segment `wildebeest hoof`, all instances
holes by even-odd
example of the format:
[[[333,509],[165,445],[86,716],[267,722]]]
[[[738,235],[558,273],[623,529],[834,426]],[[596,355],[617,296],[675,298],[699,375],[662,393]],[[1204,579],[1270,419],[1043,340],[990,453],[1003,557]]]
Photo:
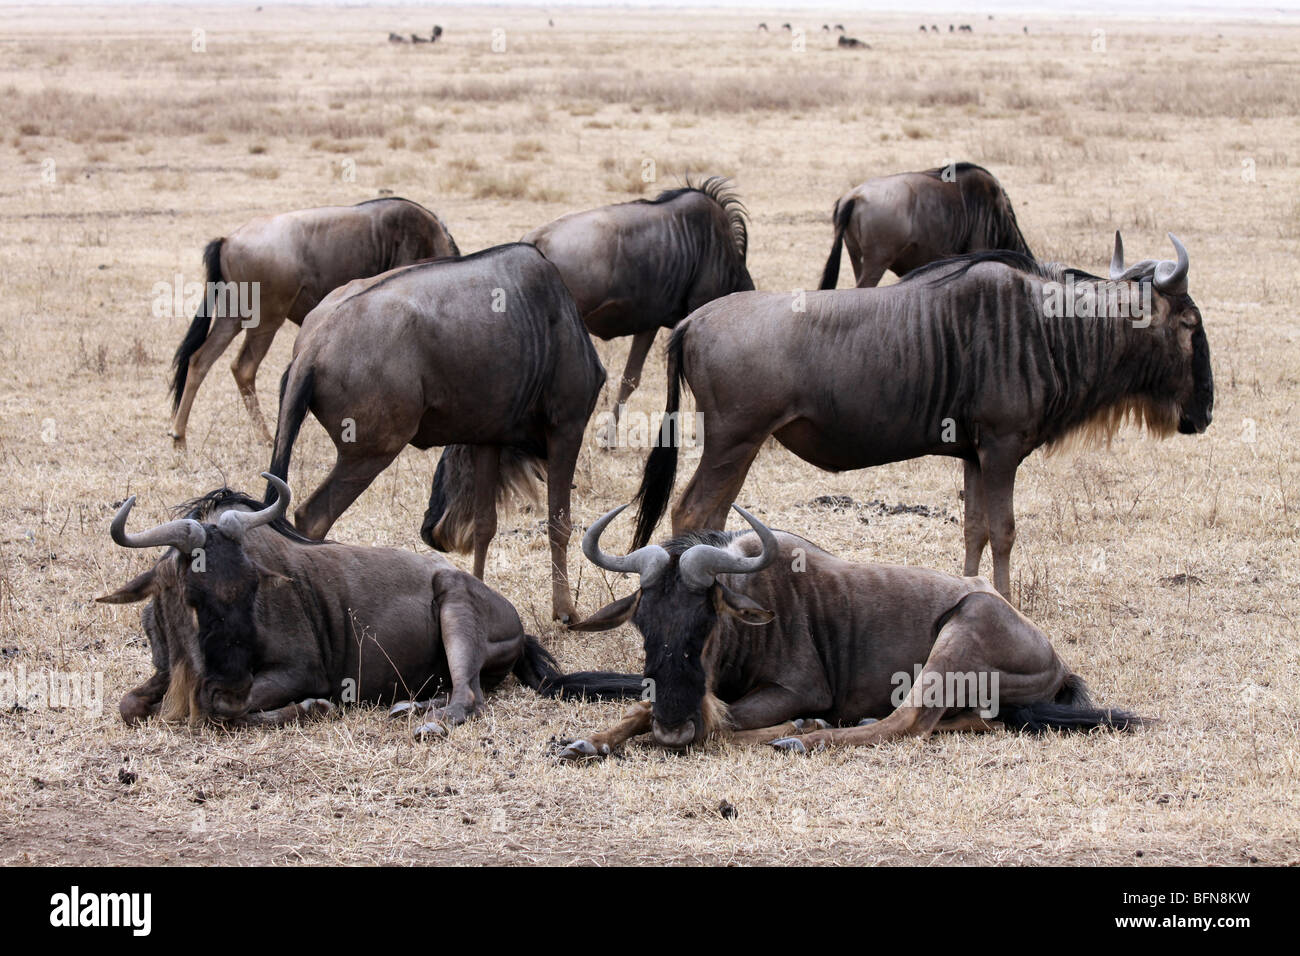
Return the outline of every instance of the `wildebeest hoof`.
[[[580,739],[571,742],[559,752],[558,757],[562,760],[577,760],[594,759],[608,755],[610,751],[606,744],[598,748],[588,740]]]
[[[422,725],[414,731],[414,738],[423,740],[438,737],[446,737],[448,734],[448,729],[441,721],[433,720]]]
[[[874,718],[864,718],[858,722],[857,726],[867,726],[878,722],[878,719]]]
[[[807,754],[807,749],[801,740],[797,737],[785,737],[770,742],[769,745],[775,748],[796,753],[803,754]]]
[[[407,700],[399,702],[393,705],[388,714],[389,719],[400,717],[413,712],[419,712],[419,705],[414,701]]]
[[[825,730],[830,728],[830,724],[825,720],[817,718],[800,718],[792,721],[794,727],[802,733],[817,730]]]

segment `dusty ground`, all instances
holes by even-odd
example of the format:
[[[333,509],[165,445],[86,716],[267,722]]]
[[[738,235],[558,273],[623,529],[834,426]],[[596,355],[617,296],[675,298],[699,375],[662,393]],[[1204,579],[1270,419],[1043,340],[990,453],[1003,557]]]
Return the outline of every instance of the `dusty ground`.
[[[1297,863],[1297,615],[1300,611],[1297,269],[1300,30],[1272,25],[1043,21],[979,23],[973,36],[918,36],[919,17],[803,16],[806,27],[841,19],[873,49],[843,53],[812,29],[805,53],[752,31],[763,15],[605,14],[477,11],[7,9],[0,58],[0,673],[102,672],[103,713],[30,705],[0,713],[0,862],[780,862]],[[1031,739],[998,733],[801,758],[724,746],[680,757],[638,747],[600,766],[555,766],[547,739],[600,727],[620,708],[543,701],[511,682],[481,718],[429,746],[369,709],[305,728],[234,734],[120,723],[116,699],[150,672],[136,610],[90,602],[147,564],[108,542],[112,503],[138,491],[141,523],[224,481],[256,490],[269,455],[251,429],[222,360],[200,394],[185,455],[167,439],[166,366],[189,318],[151,314],[155,283],[199,280],[202,245],[257,213],[370,198],[387,188],[436,209],[466,252],[511,239],[560,213],[637,196],[643,160],[654,160],[661,189],[689,171],[733,174],[752,214],[750,267],[760,289],[813,286],[830,245],[829,210],[840,191],[874,174],[933,166],[953,157],[987,164],[1010,190],[1029,241],[1041,256],[1100,271],[1120,226],[1132,258],[1168,255],[1167,229],[1191,249],[1191,289],[1206,318],[1218,389],[1209,433],[1155,443],[1129,428],[1110,449],[1029,460],[1019,474],[1015,592],[1101,699],[1162,720],[1134,737]],[[959,467],[933,459],[834,476],[768,448],[740,497],[769,521],[851,557],[960,569]],[[638,668],[640,648],[631,632],[572,636],[550,628],[547,559],[537,514],[509,513],[490,559],[489,578],[570,667]],[[414,547],[435,458],[409,450],[333,529],[337,539]],[[632,496],[642,453],[590,451],[580,463],[574,511],[580,524]],[[333,451],[314,420],[306,425],[290,478],[300,495],[321,480]],[[586,613],[628,586],[585,570],[578,600]],[[262,403],[269,408],[293,338],[284,333],[262,370]],[[388,30],[427,32],[435,18],[448,32],[436,47],[389,46]],[[657,352],[633,408],[662,408],[663,364]],[[621,369],[626,342],[599,347],[612,376]],[[811,502],[825,494],[849,494],[856,504],[840,512]],[[926,506],[929,514],[884,514],[875,502]],[[492,52],[492,29],[504,29],[505,52]]]

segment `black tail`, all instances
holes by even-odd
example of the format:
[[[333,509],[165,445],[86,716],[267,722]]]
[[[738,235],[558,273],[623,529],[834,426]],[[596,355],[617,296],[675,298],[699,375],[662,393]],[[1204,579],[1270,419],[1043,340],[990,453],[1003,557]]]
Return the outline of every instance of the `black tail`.
[[[435,471],[429,504],[421,528],[421,538],[432,548],[439,551],[467,552],[473,549],[475,477],[472,445],[450,445],[445,448]],[[540,503],[540,486],[545,480],[544,460],[539,456],[514,446],[502,446],[500,450],[498,477],[495,499],[499,507],[511,493],[536,503]]]
[[[851,216],[855,198],[849,198],[841,203],[837,202],[833,215],[835,230],[833,246],[822,275],[819,289],[823,290],[834,289],[837,285],[840,267],[843,238]]]
[[[634,499],[639,505],[633,548],[640,548],[648,543],[668,504],[675,479],[681,433],[678,417],[682,381],[684,376],[683,361],[684,338],[688,325],[684,323],[675,328],[668,345],[668,393],[664,420],[662,424],[658,443],[648,457],[643,479]]]
[[[295,363],[291,362],[281,379],[279,410],[272,458],[268,472],[287,482],[292,449],[309,408],[314,390],[314,370],[310,367],[294,382]],[[269,502],[275,499],[277,492],[268,482],[265,501]]]
[[[207,313],[207,299],[206,290],[212,283],[223,282],[220,259],[224,238],[219,238],[209,242],[204,253],[207,286],[194,318],[174,356],[173,363],[173,378],[171,388],[174,412],[179,405],[186,383],[189,361],[206,340],[210,327],[210,317]]]
[[[1093,704],[1086,685],[1078,675],[1071,674],[1054,700],[1002,708],[996,718],[1010,729],[1034,733],[1042,733],[1048,730],[1073,731],[1078,732],[1101,728],[1123,731],[1131,731],[1151,722],[1128,711],[1098,708]]]
[[[534,636],[525,635],[524,653],[513,669],[515,676],[523,683],[544,696],[571,699],[583,698],[597,700],[638,698],[642,692],[643,682],[640,675],[605,672],[580,672],[569,674],[562,673],[553,657]]]

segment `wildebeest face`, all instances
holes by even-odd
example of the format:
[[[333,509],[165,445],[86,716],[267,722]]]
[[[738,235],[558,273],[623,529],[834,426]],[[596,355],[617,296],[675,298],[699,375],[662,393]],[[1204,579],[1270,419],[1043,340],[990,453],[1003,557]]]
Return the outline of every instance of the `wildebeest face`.
[[[1184,398],[1180,406],[1179,432],[1185,434],[1203,433],[1212,421],[1213,403],[1213,379],[1208,342],[1199,310],[1189,296],[1182,296],[1183,302],[1176,303],[1172,314],[1178,346],[1186,368]]]
[[[741,508],[737,508],[763,540],[763,552],[752,557],[706,543],[693,544],[676,556],[653,544],[623,557],[608,556],[599,550],[599,535],[622,508],[610,512],[593,524],[584,537],[583,550],[589,559],[608,570],[637,572],[641,581],[639,590],[571,627],[576,630],[604,630],[631,620],[643,635],[647,684],[652,705],[652,732],[657,744],[678,749],[701,741],[718,728],[723,707],[712,695],[709,648],[726,615],[748,624],[766,624],[774,615],[716,579],[721,573],[744,574],[761,570],[775,558],[778,548],[773,533]]]

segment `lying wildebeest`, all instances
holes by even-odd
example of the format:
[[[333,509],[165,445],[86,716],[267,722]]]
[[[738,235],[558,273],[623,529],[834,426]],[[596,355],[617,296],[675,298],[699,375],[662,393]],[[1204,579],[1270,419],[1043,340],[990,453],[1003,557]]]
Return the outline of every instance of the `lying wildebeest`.
[[[184,444],[188,417],[198,389],[212,365],[242,329],[248,334],[231,369],[248,411],[266,441],[271,441],[256,396],[255,375],[285,319],[297,324],[332,290],[350,280],[370,276],[430,257],[459,255],[459,250],[441,219],[417,203],[399,198],[384,198],[347,206],[318,207],[250,220],[227,236],[209,242],[204,254],[207,293],[174,357],[172,437],[177,444]],[[258,315],[239,317],[227,290],[257,289]]]
[[[840,267],[841,245],[848,249],[857,288],[874,287],[888,268],[900,276],[939,259],[985,250],[1006,249],[1033,257],[1021,233],[1010,201],[997,179],[981,166],[965,162],[920,172],[903,173],[869,180],[838,199],[833,210],[834,240],[819,286],[823,290],[836,288]]]
[[[282,520],[291,492],[277,477],[266,475],[278,496],[268,508],[225,487],[181,506],[184,516],[136,534],[124,530],[135,496],[123,503],[110,527],[113,541],[126,548],[169,548],[151,568],[97,602],[119,604],[150,600],[141,617],[157,673],[122,698],[119,712],[129,724],[155,714],[169,720],[215,719],[230,725],[274,724],[330,713],[336,703],[366,702],[392,704],[442,692],[437,699],[393,710],[432,710],[418,734],[441,733],[472,716],[484,703],[484,694],[513,673],[524,684],[548,696],[628,697],[641,693],[640,677],[560,673],[549,653],[524,630],[514,607],[503,597],[437,555],[315,541],[300,536]]]
[[[1045,634],[993,591],[984,578],[962,578],[916,567],[850,563],[793,534],[774,532],[738,506],[754,532],[698,532],[621,557],[604,554],[598,545],[601,533],[622,507],[594,522],[583,540],[584,554],[600,568],[639,575],[638,589],[575,626],[580,630],[605,630],[631,620],[644,637],[645,675],[652,699],[635,704],[616,728],[567,745],[562,757],[602,756],[630,737],[649,732],[658,744],[677,748],[700,743],[713,734],[800,751],[833,744],[861,745],[937,731],[1007,728],[1079,730],[1101,727],[1126,729],[1141,722],[1131,714],[1094,708],[1084,682],[1058,657]]]
[[[286,479],[294,442],[309,409],[330,434],[338,453],[330,475],[295,513],[296,527],[310,538],[323,538],[335,521],[408,443],[420,449],[447,445],[436,470],[421,536],[436,550],[474,551],[474,575],[483,577],[487,548],[496,530],[496,503],[510,491],[530,492],[546,464],[554,614],[562,620],[576,619],[568,587],[567,548],[570,531],[570,486],[586,426],[606,375],[558,270],[533,246],[518,243],[494,247],[472,255],[406,267],[337,288],[306,319],[281,385],[281,404],[270,472]]]
[[[984,547],[991,541],[995,587],[1010,597],[1009,559],[1014,539],[1013,489],[1017,467],[1033,450],[1073,436],[1105,442],[1130,415],[1156,436],[1203,432],[1212,419],[1213,383],[1209,349],[1199,310],[1187,292],[1188,255],[1172,235],[1178,262],[1147,260],[1123,271],[1118,233],[1112,281],[1000,250],[937,262],[890,287],[809,293],[803,312],[793,312],[789,293],[747,293],[709,304],[679,325],[669,344],[669,399],[659,446],[650,453],[639,495],[641,502],[635,544],[644,546],[666,506],[674,480],[681,381],[685,378],[708,425],[699,466],[673,512],[673,532],[722,527],[758,451],[769,436],[819,468],[839,472],[934,454],[961,458],[965,464],[965,574],[977,575]]]
[[[402,44],[408,42],[404,37],[391,31],[388,36],[388,42]]]
[[[701,305],[731,293],[755,289],[746,267],[747,235],[744,208],[724,177],[711,177],[698,184],[665,191],[653,200],[638,200],[565,215],[525,235],[521,241],[534,245],[558,268],[591,334],[605,340],[631,334],[633,340],[619,389],[609,433],[615,431],[620,411],[638,384],[646,357],[660,327],[670,328]]]
[[[842,48],[869,48],[869,45],[855,38],[844,36],[843,35],[838,38],[837,45]]]

